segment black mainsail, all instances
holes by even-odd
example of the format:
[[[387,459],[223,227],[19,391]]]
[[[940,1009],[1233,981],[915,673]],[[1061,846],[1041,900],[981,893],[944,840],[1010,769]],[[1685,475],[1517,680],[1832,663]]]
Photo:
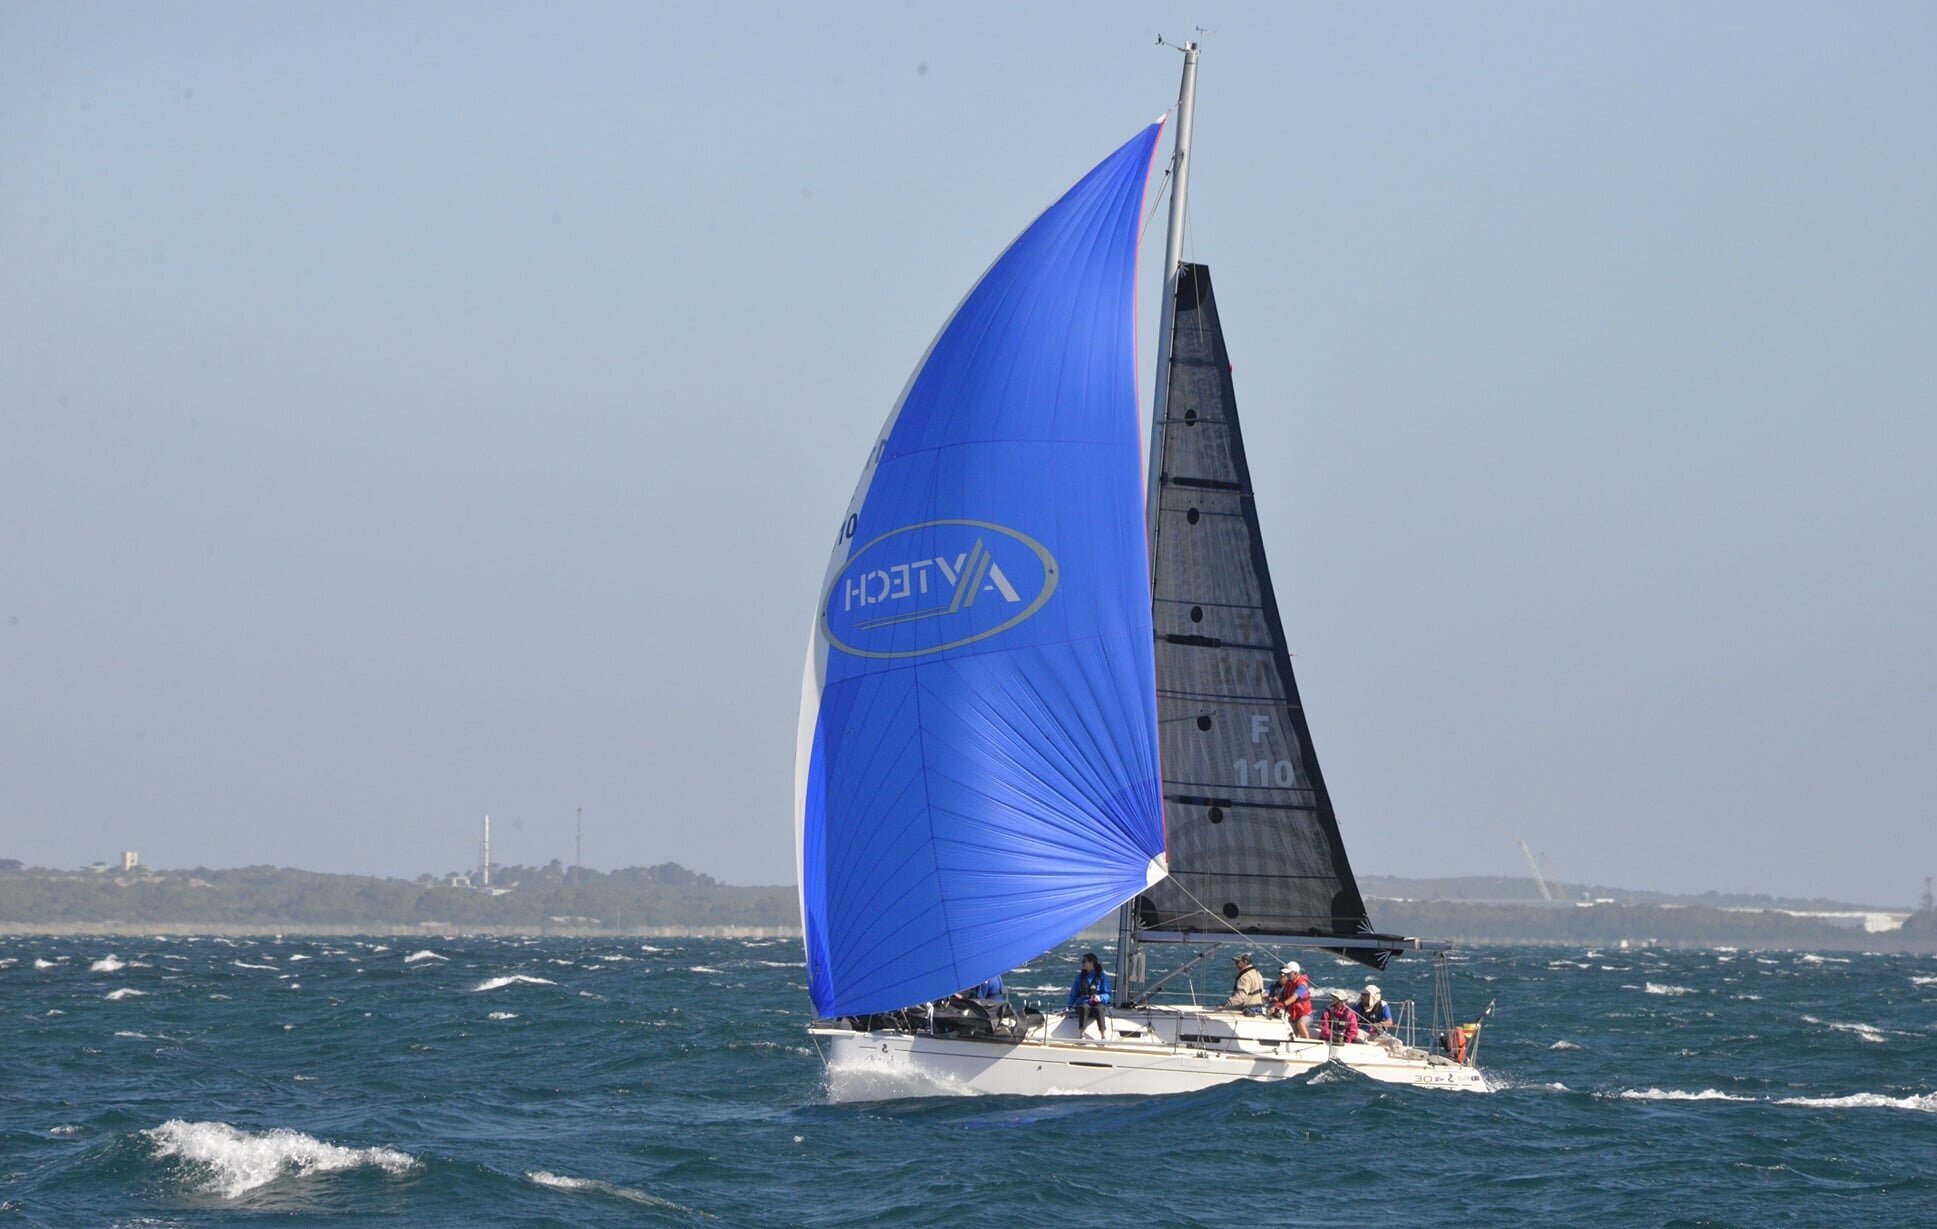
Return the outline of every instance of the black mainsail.
[[[1207,267],[1185,263],[1178,270],[1166,403],[1153,464],[1152,571],[1158,710],[1170,876],[1137,898],[1130,909],[1133,934],[1356,938],[1373,934],[1310,738],[1271,581],[1237,415],[1230,365]],[[1356,943],[1341,953],[1383,969],[1390,950]]]

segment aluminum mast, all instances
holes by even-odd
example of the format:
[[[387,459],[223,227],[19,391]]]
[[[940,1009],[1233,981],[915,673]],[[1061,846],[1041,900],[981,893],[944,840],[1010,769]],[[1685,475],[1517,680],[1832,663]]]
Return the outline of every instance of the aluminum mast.
[[[1171,165],[1170,198],[1165,252],[1162,301],[1154,389],[1150,447],[1147,459],[1148,479],[1146,502],[1149,546],[1153,572],[1156,556],[1160,499],[1159,484],[1163,434],[1167,406],[1179,270],[1181,262],[1195,88],[1199,48],[1194,40],[1181,47],[1184,57],[1177,110],[1177,121]],[[1120,909],[1116,977],[1117,995],[1126,1001],[1134,981],[1142,979],[1132,953],[1134,899]]]

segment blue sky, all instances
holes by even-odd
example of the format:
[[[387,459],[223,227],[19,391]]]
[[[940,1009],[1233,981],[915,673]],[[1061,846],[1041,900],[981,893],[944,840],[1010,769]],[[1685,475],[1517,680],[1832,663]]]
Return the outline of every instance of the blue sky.
[[[800,664],[827,542],[876,430],[936,327],[998,250],[1070,182],[1173,100],[1178,57],[1151,42],[1206,26],[1188,251],[1215,269],[1272,559],[1319,750],[1359,869],[1403,874],[1516,873],[1522,836],[1571,880],[1910,900],[1937,863],[1930,754],[1937,743],[1937,503],[1930,492],[1937,329],[1937,19],[1926,6],[929,6],[9,5],[0,12],[0,856],[72,866],[134,847],[156,865],[271,863],[400,874],[469,864],[485,811],[503,860],[570,859],[573,809],[584,806],[589,864],[679,861],[738,883],[790,879],[793,732]]]

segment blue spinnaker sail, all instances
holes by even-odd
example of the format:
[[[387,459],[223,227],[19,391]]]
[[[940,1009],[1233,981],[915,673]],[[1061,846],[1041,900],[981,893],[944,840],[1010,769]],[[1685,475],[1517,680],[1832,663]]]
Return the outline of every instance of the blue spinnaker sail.
[[[800,883],[811,996],[822,1017],[889,1011],[944,996],[1025,962],[1107,913],[1161,875],[1164,848],[1134,342],[1135,259],[1149,169],[1161,124],[1152,124],[1090,172],[1011,244],[956,310],[913,375],[870,458],[842,525],[821,597],[804,685],[798,767]]]

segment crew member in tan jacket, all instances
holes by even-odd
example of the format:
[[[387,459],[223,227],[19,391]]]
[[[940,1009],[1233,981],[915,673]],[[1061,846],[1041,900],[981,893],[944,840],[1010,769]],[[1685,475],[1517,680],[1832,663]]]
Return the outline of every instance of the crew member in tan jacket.
[[[1247,953],[1235,957],[1237,972],[1232,995],[1220,1008],[1228,1010],[1262,1009],[1265,1000],[1262,974],[1253,965],[1251,958]]]

